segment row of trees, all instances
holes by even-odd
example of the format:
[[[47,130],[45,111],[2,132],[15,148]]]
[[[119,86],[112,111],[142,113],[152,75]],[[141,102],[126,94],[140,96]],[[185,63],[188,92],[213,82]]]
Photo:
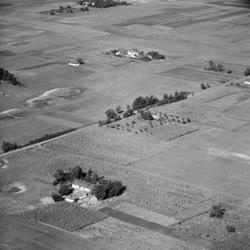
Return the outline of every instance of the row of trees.
[[[13,73],[12,75],[9,71],[2,68],[0,68],[0,82],[1,80],[3,81],[7,81],[11,83],[12,85],[19,86],[23,86],[23,85],[14,75]]]
[[[121,117],[120,113],[123,113],[123,118],[126,118],[135,114],[135,111],[137,111],[148,107],[164,105],[164,104],[168,104],[182,100],[186,99],[188,96],[188,92],[180,91],[181,92],[176,91],[174,95],[170,95],[164,94],[162,99],[159,99],[153,95],[144,97],[138,97],[133,101],[132,106],[128,105],[127,104],[127,109],[125,112],[121,110],[121,108],[119,105],[116,109],[116,112],[114,109],[110,109],[105,112],[107,119],[102,121],[99,121],[99,125],[102,126],[102,125],[106,125],[114,121],[117,121],[121,119]],[[148,116],[148,113],[146,113],[146,116]]]
[[[72,193],[71,183],[76,179],[81,180],[94,185],[94,191],[93,189],[94,194],[98,200],[108,199],[109,198],[120,195],[124,192],[126,188],[120,181],[115,181],[107,180],[103,177],[105,176],[100,176],[95,172],[90,169],[86,172],[84,172],[80,166],[76,166],[73,168],[66,172],[60,169],[56,171],[55,175],[54,173],[55,180],[52,185],[60,185],[59,189],[58,191],[60,195],[67,195],[71,193]],[[56,197],[58,198],[58,194]]]
[[[28,146],[41,142],[57,137],[62,135],[76,130],[78,128],[71,128],[66,130],[57,132],[51,134],[47,134],[43,136],[30,141],[28,143],[21,145],[20,145],[15,142],[14,143],[6,141],[3,141],[2,146],[2,151],[5,153],[9,151],[24,147]]]

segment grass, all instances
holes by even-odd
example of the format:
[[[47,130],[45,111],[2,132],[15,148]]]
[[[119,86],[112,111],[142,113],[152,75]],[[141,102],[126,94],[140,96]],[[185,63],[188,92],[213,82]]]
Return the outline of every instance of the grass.
[[[33,220],[45,223],[72,232],[84,227],[95,223],[107,217],[103,214],[97,211],[91,211],[85,208],[79,207],[77,204],[64,202],[57,202],[57,203],[27,211],[21,213],[18,215],[26,220]]]

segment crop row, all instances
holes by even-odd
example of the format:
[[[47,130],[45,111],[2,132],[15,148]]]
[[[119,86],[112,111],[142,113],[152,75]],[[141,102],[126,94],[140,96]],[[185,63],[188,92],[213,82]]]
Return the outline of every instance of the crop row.
[[[97,222],[106,218],[107,216],[97,211],[91,211],[76,204],[72,203],[60,202],[56,202],[58,203],[48,205],[48,206],[41,207],[23,212],[18,215],[26,220],[33,220],[41,222],[57,227],[64,229],[71,232]]]
[[[156,138],[141,136],[137,136],[136,138],[131,134],[126,134],[126,135],[115,130],[110,130],[104,127],[99,128],[87,128],[83,130],[76,134],[47,143],[45,147],[56,151],[65,152],[84,155],[94,158],[108,161],[119,164],[125,165],[135,161],[141,159],[151,156],[165,149],[166,145],[165,143],[155,139]]]

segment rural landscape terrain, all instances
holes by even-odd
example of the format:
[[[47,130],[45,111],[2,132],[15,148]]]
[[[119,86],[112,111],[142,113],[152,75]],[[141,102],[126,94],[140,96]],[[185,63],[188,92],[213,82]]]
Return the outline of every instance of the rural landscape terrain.
[[[126,1],[100,0],[83,1],[59,0],[0,0],[0,155],[0,249],[73,249],[98,249],[217,250],[250,250],[250,2],[246,0],[130,0]]]

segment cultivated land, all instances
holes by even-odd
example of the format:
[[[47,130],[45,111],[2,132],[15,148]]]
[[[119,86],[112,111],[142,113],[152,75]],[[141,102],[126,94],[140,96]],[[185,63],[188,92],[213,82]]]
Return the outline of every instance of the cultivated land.
[[[22,145],[45,135],[73,128],[77,130],[65,135],[21,149],[0,156],[0,213],[0,248],[43,249],[103,249],[138,249],[250,249],[250,147],[250,93],[249,89],[232,84],[244,78],[244,70],[250,65],[249,6],[248,1],[208,1],[133,1],[131,5],[102,9],[92,8],[87,12],[77,12],[52,16],[46,11],[70,4],[74,8],[80,8],[77,2],[53,1],[9,1],[0,3],[1,36],[0,41],[0,66],[12,73],[23,83],[25,87],[13,86],[6,82],[0,84],[0,113],[0,144],[4,141],[16,142]],[[67,170],[77,165],[81,166],[84,171],[91,169],[108,179],[121,181],[126,187],[126,191],[121,195],[84,207],[64,202],[54,204],[49,195],[57,189],[52,185],[54,172],[58,169]],[[137,97],[153,95],[162,98],[163,94],[173,94],[177,91],[192,92],[186,100],[150,108],[151,113],[160,112],[169,118],[162,121],[146,121],[141,119],[139,114],[101,127],[97,125],[98,120],[103,120],[107,109],[114,109],[120,104],[123,110]],[[159,51],[166,59],[146,62],[104,54],[113,49],[133,49],[148,51]],[[210,60],[222,64],[227,69],[231,68],[231,73],[204,70]],[[210,217],[211,207],[220,204],[226,211],[222,218]],[[85,63],[76,68],[67,64],[81,57]],[[211,87],[201,91],[200,82],[208,83]],[[183,124],[182,119],[189,118],[191,122]]]

